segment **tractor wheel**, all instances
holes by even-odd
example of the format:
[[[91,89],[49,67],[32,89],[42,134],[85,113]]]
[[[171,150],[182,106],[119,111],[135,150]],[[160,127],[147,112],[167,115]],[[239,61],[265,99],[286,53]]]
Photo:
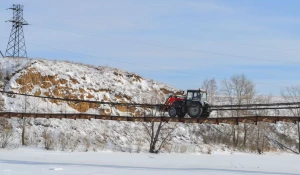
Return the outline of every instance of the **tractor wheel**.
[[[168,112],[170,117],[172,117],[172,118],[176,117],[177,113],[176,109],[173,107],[171,107]]]
[[[188,107],[187,111],[189,116],[192,118],[196,118],[200,117],[200,114],[201,116],[203,110],[201,105],[199,104],[195,105],[197,106],[192,106]]]

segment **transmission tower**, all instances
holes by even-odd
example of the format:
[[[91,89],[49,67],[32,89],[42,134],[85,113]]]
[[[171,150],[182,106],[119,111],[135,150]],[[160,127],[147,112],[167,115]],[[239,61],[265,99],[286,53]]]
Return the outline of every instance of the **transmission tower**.
[[[9,20],[5,22],[10,22],[12,23],[12,27],[10,36],[7,47],[5,55],[7,57],[27,57],[27,55],[25,41],[23,29],[23,26],[28,24],[23,18],[23,10],[24,6],[19,4],[15,4],[9,9],[13,10],[13,18],[10,20]]]

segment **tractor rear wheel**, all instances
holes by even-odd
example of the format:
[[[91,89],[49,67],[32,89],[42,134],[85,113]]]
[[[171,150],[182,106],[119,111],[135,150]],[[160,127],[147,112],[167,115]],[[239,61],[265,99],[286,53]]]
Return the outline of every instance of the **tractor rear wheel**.
[[[203,109],[201,105],[200,104],[196,104],[198,105],[188,107],[187,111],[189,116],[192,118],[196,118],[200,117],[200,116],[202,113]]]

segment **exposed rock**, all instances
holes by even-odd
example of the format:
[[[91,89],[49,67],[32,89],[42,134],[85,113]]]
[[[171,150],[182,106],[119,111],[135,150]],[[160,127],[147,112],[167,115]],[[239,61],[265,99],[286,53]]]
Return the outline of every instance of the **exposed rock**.
[[[35,96],[43,96],[60,98],[65,99],[86,100],[106,102],[137,103],[153,103],[153,97],[155,101],[161,103],[165,101],[167,95],[171,93],[179,94],[182,92],[158,82],[148,80],[136,74],[121,71],[117,69],[105,67],[96,67],[80,64],[57,61],[41,60],[23,59],[5,58],[0,61],[0,66],[9,66],[5,68],[12,71],[8,75],[9,78],[5,86],[7,91],[19,92],[25,94],[31,94]],[[53,99],[51,100],[43,99],[38,102],[33,99],[28,99],[33,103],[37,103],[39,108],[45,106],[42,109],[49,112],[65,110],[71,110],[81,112],[86,112],[90,110],[98,111],[99,114],[110,114],[114,111],[115,114],[128,113],[135,116],[142,116],[143,112],[139,108],[124,106],[107,107],[96,103],[76,102],[70,101],[66,102],[61,100]],[[10,105],[15,105],[16,108],[23,105],[21,104],[17,105],[17,99]],[[53,106],[49,107],[49,103],[56,104]],[[8,96],[14,98],[18,98],[18,96]],[[33,110],[37,106],[32,106]],[[10,64],[4,64],[8,62]]]

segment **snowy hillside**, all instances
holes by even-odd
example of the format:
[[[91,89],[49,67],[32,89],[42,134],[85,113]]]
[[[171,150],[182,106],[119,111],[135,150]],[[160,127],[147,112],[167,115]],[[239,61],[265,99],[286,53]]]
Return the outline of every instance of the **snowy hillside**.
[[[145,79],[135,73],[130,73],[107,67],[98,67],[69,62],[29,59],[5,58],[0,61],[4,83],[2,85],[5,91],[9,91],[44,96],[114,102],[151,103],[162,103],[170,93],[182,93],[176,89],[155,81]],[[78,151],[95,150],[111,150],[131,152],[148,151],[148,138],[145,132],[145,127],[140,123],[93,120],[78,120],[36,119],[30,118],[26,120],[26,145],[44,146],[44,139],[54,139],[49,149],[80,150]],[[88,104],[64,103],[53,100],[44,100],[28,97],[12,96],[4,94],[2,98],[4,99],[4,110],[12,111],[31,112],[59,112],[63,111],[72,112],[91,112],[99,114],[107,114],[120,115],[125,109],[115,107],[113,111],[107,110],[102,111],[98,109],[100,106]],[[197,139],[191,133],[195,130],[199,130],[199,126],[185,126],[182,124],[171,124],[167,125],[180,128],[174,134],[173,143],[180,143],[180,145],[171,145],[164,148],[166,150],[180,152],[194,151],[199,152],[206,152],[206,147],[201,148],[196,144],[201,142],[201,138]],[[23,120],[14,118],[9,120],[14,128],[14,136],[13,145],[20,145]],[[62,140],[66,140],[69,142],[62,146]],[[169,139],[167,143],[172,142]],[[24,107],[26,102],[26,110]]]
[[[176,89],[152,80],[148,80],[134,73],[130,73],[107,67],[100,67],[68,62],[31,59],[5,58],[0,60],[0,66],[2,69],[2,77],[6,80],[3,85],[6,91],[10,91],[35,95],[40,96],[56,97],[63,98],[111,102],[152,103],[160,103],[164,102],[168,94],[173,93],[181,93]],[[100,111],[99,105],[82,103],[65,103],[53,100],[45,100],[27,99],[29,104],[26,112],[31,111],[42,110],[38,112],[60,112],[63,107],[65,112],[91,112],[103,114],[113,113],[115,115],[125,111],[120,107],[112,111],[104,110]],[[5,98],[6,110],[21,111],[25,101],[10,98],[6,96]]]
[[[58,61],[34,59],[5,58],[0,60],[1,78],[0,88],[9,91],[43,96],[65,98],[113,102],[152,103],[163,103],[170,93],[180,94],[182,92],[165,84],[146,79],[136,74],[118,70],[113,68]],[[23,145],[43,147],[50,150],[77,151],[98,151],[109,150],[125,152],[147,152],[149,148],[150,138],[148,130],[152,127],[150,123],[108,121],[96,120],[40,119],[29,118],[20,119],[0,119],[0,147],[20,147],[23,134]],[[238,150],[248,152],[269,152],[284,150],[276,141],[278,141],[295,150],[297,143],[297,128],[295,124],[279,123],[275,124],[261,123],[257,126],[249,125],[234,126],[228,125],[207,125],[176,123],[166,123],[159,134],[157,147],[162,146],[161,151],[167,153],[173,152],[188,153],[201,153],[210,154],[221,151],[228,152],[234,152]],[[16,96],[4,94],[1,98],[0,110],[27,112],[86,112],[98,114],[106,114],[121,115],[128,111],[121,107],[112,107],[90,103],[63,102],[58,100],[50,100]],[[133,115],[138,116],[139,110],[135,109],[129,112]],[[162,144],[165,136],[169,137]],[[156,122],[154,129],[159,126]]]

